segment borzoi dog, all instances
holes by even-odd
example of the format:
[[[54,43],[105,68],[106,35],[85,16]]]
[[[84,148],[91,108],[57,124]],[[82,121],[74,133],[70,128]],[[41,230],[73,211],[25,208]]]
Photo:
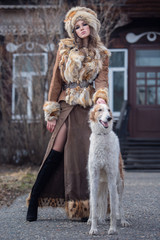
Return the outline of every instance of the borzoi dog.
[[[107,213],[107,202],[108,194],[109,192],[110,208],[110,226],[108,234],[115,234],[116,232],[117,211],[119,212],[122,226],[129,226],[128,222],[125,220],[124,215],[122,203],[123,186],[123,180],[120,173],[120,164],[119,160],[120,156],[120,151],[119,142],[118,138],[112,129],[113,123],[112,115],[109,107],[105,104],[97,104],[90,110],[89,119],[91,130],[89,155],[88,166],[88,171],[90,194],[90,215],[88,223],[91,223],[91,228],[89,234],[97,234],[97,219],[101,222],[105,222],[106,217]]]

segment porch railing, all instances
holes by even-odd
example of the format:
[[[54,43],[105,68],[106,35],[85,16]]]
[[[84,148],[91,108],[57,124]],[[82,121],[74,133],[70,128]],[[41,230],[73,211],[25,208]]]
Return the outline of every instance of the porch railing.
[[[119,119],[118,120],[114,128],[115,133],[118,135],[120,141],[121,149],[122,155],[123,153],[124,148],[123,150],[124,143],[128,135],[128,124],[129,114],[130,108],[127,100],[124,100],[122,106]]]

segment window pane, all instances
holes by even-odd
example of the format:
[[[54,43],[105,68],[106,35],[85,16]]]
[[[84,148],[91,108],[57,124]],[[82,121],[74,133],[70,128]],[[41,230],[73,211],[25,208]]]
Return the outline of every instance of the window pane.
[[[20,56],[16,56],[15,61],[15,69],[17,73],[20,72],[35,72],[40,74],[40,73],[45,71],[45,59],[43,55],[36,56],[32,55],[34,56],[27,55],[24,55]]]
[[[110,63],[109,66],[112,67],[124,67],[125,63],[124,65],[124,52],[112,52],[109,63]]]
[[[147,80],[147,85],[155,85],[156,84],[156,80]]]
[[[44,80],[43,78],[38,76],[35,76],[31,79],[33,79],[32,84],[32,113],[33,117],[37,117],[42,111],[42,108],[44,100],[43,96],[44,92]]]
[[[14,114],[17,115],[27,115],[27,96],[28,90],[27,88],[19,87],[17,88],[15,88],[15,110]]]
[[[145,76],[145,72],[137,72],[136,75],[137,78],[144,78]]]
[[[114,100],[113,98],[114,106],[114,111],[120,111],[121,109],[122,104],[124,99],[124,72],[120,71],[118,72],[114,72],[113,74],[113,78],[114,94]]]
[[[157,104],[159,104],[160,106],[160,87],[158,87],[157,90]]]
[[[22,87],[26,86],[27,88],[28,84],[28,79],[25,77],[19,76],[21,77],[16,77],[14,81],[14,83],[17,87],[21,87],[24,86]]]
[[[157,84],[160,85],[160,80],[159,81],[158,79]]]
[[[160,66],[160,50],[136,50],[136,66]]]
[[[156,73],[154,72],[147,72],[147,78],[155,78],[156,77]]]
[[[137,87],[137,92],[136,96],[137,100],[137,104],[142,105],[146,104],[145,103],[145,87]]]
[[[158,78],[160,78],[160,72],[158,72],[157,75]]]
[[[155,104],[156,96],[156,88],[154,87],[148,87],[147,90],[147,104],[150,105],[151,105]]]
[[[145,85],[145,80],[141,79],[138,79],[137,81],[137,85]]]

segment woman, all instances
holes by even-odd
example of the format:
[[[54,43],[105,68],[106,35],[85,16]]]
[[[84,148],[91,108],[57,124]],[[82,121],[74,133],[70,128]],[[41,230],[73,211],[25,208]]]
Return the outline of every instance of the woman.
[[[74,7],[66,14],[65,23],[65,28],[70,38],[64,39],[60,41],[55,64],[48,97],[48,101],[44,105],[45,120],[47,121],[47,128],[52,134],[43,162],[28,200],[29,204],[27,215],[27,221],[37,221],[37,212],[38,206],[64,207],[70,219],[81,219],[89,217],[89,197],[87,177],[87,161],[88,155],[90,130],[88,124],[88,112],[93,103],[104,103],[108,102],[108,62],[109,52],[102,43],[98,34],[100,27],[100,23],[95,12],[88,8],[82,7]]]

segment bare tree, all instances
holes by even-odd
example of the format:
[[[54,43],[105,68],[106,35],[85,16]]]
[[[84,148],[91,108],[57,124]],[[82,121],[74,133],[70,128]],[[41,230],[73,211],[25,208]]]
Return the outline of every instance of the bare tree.
[[[108,46],[111,39],[111,35],[116,28],[124,25],[128,23],[130,21],[127,19],[127,15],[125,15],[121,10],[121,6],[127,1],[125,0],[90,0],[88,1],[80,0],[79,3],[81,6],[85,6],[90,7],[97,12],[98,16],[99,19],[101,23],[101,27],[100,34],[102,40],[106,46]]]

